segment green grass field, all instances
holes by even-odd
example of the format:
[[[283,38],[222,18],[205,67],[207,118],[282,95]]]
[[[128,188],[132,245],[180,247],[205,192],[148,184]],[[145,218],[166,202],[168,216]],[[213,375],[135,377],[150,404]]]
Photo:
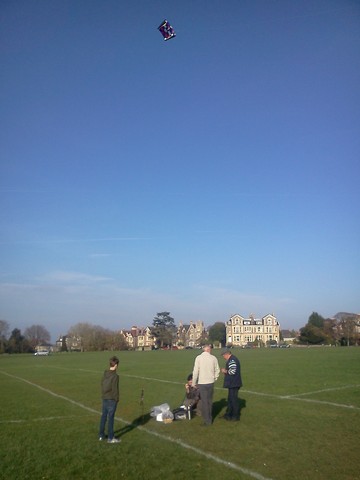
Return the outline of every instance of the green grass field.
[[[101,406],[99,383],[111,353],[87,353],[57,354],[47,357],[16,355],[0,357],[0,479],[158,479],[160,475],[172,479],[222,479],[227,476],[238,479],[353,480],[359,477],[360,391],[360,348],[323,348],[234,350],[241,360],[244,385],[240,392],[242,408],[240,423],[229,423],[218,417],[225,411],[227,391],[222,388],[222,377],[216,384],[214,403],[214,424],[207,428],[202,427],[200,418],[168,424],[157,422],[149,416],[151,407],[167,402],[174,409],[183,401],[185,377],[190,373],[198,350],[135,352],[119,352],[120,399],[115,422],[116,433],[122,440],[120,444],[111,445],[97,441]],[[139,404],[142,388],[144,392],[144,408]],[[225,363],[216,350],[221,367]]]

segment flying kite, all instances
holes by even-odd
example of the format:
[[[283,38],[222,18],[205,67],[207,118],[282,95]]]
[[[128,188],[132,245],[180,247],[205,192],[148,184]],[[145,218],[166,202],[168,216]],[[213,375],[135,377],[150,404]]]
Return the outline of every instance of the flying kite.
[[[167,20],[165,19],[158,28],[158,29],[162,35],[165,41],[169,40],[175,37],[177,35],[176,34],[173,28]]]

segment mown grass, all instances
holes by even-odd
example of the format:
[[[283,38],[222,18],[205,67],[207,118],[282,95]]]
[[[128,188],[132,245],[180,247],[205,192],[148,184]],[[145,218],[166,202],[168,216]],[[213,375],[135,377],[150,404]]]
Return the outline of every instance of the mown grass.
[[[106,367],[110,353],[61,354],[45,357],[22,355],[0,357],[0,477],[10,479],[86,479],[114,478],[119,479],[157,479],[160,474],[168,478],[221,479],[227,474],[237,479],[260,478],[274,479],[351,480],[358,477],[358,437],[360,429],[360,348],[312,348],[307,349],[283,349],[241,350],[237,352],[242,364],[244,386],[240,393],[242,410],[240,423],[229,423],[219,418],[226,408],[226,391],[222,387],[222,378],[217,381],[214,402],[214,424],[208,428],[201,427],[201,418],[164,425],[148,416],[151,407],[166,402],[173,408],[180,406],[184,394],[183,387],[187,374],[191,372],[197,351],[120,352],[120,403],[117,411],[116,432],[122,441],[119,446],[98,442],[97,434],[101,405],[99,384],[102,373]],[[144,393],[144,407],[139,403],[142,389]],[[225,363],[216,351],[220,364]],[[227,466],[220,461],[235,464]]]

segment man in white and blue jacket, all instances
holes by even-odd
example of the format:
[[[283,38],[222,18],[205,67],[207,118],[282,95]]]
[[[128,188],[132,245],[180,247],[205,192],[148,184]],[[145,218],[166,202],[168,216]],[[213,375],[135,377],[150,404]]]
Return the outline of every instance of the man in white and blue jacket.
[[[230,349],[224,349],[221,354],[226,362],[225,368],[222,368],[221,371],[224,375],[224,388],[228,388],[228,400],[227,409],[225,414],[223,418],[230,421],[239,421],[240,417],[240,407],[238,399],[238,394],[239,390],[242,385],[241,372],[240,362],[238,358],[232,354]]]

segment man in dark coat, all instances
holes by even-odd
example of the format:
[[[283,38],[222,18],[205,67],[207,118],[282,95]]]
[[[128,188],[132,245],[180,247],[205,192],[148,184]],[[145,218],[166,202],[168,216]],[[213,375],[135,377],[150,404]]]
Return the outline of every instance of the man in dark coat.
[[[222,368],[221,371],[224,375],[224,388],[228,388],[228,400],[227,409],[225,414],[223,418],[230,421],[239,421],[240,417],[240,407],[238,399],[238,394],[239,390],[242,385],[241,372],[240,362],[238,358],[232,354],[230,349],[224,349],[221,354],[226,362],[225,368]]]

